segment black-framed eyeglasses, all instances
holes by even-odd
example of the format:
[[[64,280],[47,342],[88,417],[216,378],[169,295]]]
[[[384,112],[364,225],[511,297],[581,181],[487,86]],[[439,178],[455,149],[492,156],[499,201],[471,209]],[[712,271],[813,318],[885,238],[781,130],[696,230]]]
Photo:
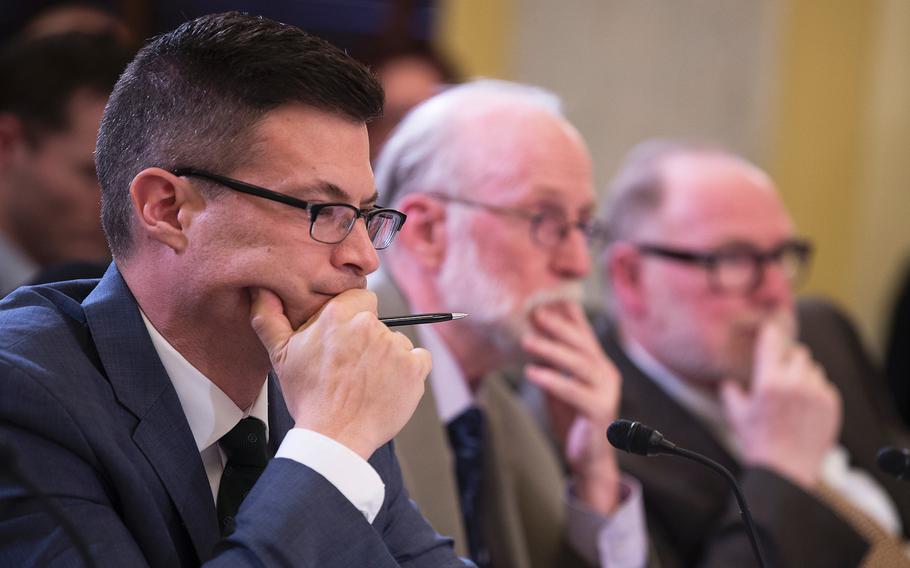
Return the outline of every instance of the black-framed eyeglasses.
[[[375,249],[380,250],[389,246],[405,222],[406,214],[390,208],[378,208],[363,210],[347,203],[311,203],[282,193],[202,170],[191,168],[177,168],[170,172],[178,177],[196,177],[206,179],[232,190],[274,201],[304,210],[308,213],[310,220],[309,234],[314,240],[326,244],[337,244],[344,240],[351,232],[356,221],[362,217],[365,222],[368,234]]]
[[[499,206],[464,198],[438,193],[427,193],[433,197],[445,201],[468,206],[481,208],[496,214],[511,216],[524,219],[530,222],[532,239],[540,246],[547,248],[554,247],[566,239],[572,229],[578,228],[585,236],[589,240],[597,236],[598,230],[593,221],[589,220],[570,221],[562,211],[551,209],[535,212],[517,208]]]
[[[640,252],[679,262],[701,265],[707,272],[710,286],[715,293],[750,294],[760,287],[764,278],[766,264],[772,262],[779,264],[791,285],[798,287],[806,273],[812,252],[812,244],[802,239],[791,239],[768,251],[761,251],[749,245],[737,244],[726,246],[709,252],[680,249],[653,244],[636,244],[637,248]]]

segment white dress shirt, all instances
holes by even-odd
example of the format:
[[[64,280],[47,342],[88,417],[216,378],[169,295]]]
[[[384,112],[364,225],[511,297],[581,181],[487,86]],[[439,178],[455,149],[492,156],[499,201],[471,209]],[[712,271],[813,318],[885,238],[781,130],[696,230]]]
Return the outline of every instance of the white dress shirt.
[[[884,530],[893,535],[901,535],[902,525],[896,506],[886,492],[871,475],[862,470],[849,466],[849,454],[844,446],[836,445],[825,457],[821,466],[820,479],[853,505],[877,522]],[[701,419],[715,437],[737,461],[742,461],[742,454],[731,434],[720,401],[693,388],[677,377],[653,357],[639,343],[627,338],[622,341],[625,352],[634,363],[665,392],[682,406]]]
[[[143,312],[142,317],[157,353],[176,391],[206,470],[214,501],[216,501],[226,458],[218,443],[219,439],[233,428],[241,419],[251,416],[259,419],[265,424],[267,438],[269,433],[268,406],[268,379],[264,380],[260,392],[250,408],[242,410],[218,387],[183,357],[154,327]],[[301,428],[293,428],[286,434],[274,457],[294,460],[312,469],[327,479],[372,523],[384,500],[384,483],[369,463],[349,448],[319,433]]]
[[[606,568],[638,568],[644,566],[647,560],[647,536],[641,486],[636,480],[624,475],[621,480],[622,502],[609,517],[599,514],[575,497],[572,491],[567,487],[567,521],[568,537],[574,548],[591,563]],[[476,403],[464,375],[448,348],[431,326],[417,326],[417,333],[420,344],[432,354],[433,368],[428,378],[436,401],[438,415],[443,422],[447,424]]]

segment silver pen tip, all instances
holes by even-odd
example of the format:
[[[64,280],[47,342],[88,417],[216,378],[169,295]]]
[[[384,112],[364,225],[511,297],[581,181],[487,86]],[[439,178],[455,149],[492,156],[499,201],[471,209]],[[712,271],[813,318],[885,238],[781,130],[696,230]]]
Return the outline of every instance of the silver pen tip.
[[[469,314],[465,313],[461,313],[455,312],[457,313],[452,313],[452,319],[455,320],[462,319],[468,317]]]

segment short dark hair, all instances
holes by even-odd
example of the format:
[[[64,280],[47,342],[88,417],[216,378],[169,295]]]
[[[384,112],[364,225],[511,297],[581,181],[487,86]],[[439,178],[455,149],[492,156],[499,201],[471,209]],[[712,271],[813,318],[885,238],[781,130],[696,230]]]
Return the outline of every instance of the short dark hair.
[[[74,32],[33,39],[20,39],[4,46],[0,53],[0,111],[16,115],[22,123],[26,139],[36,145],[48,134],[69,129],[68,103],[77,91],[86,89],[106,99],[133,54],[131,50],[121,45],[113,35]]]
[[[254,158],[248,154],[253,128],[266,113],[287,103],[299,103],[358,122],[368,122],[382,113],[383,90],[369,70],[326,41],[291,26],[261,17],[234,12],[202,16],[158,37],[141,49],[115,86],[101,123],[96,154],[102,201],[102,223],[114,257],[127,257],[131,243],[132,205],[128,188],[133,178],[144,169],[155,166],[165,168],[192,167],[226,173]]]

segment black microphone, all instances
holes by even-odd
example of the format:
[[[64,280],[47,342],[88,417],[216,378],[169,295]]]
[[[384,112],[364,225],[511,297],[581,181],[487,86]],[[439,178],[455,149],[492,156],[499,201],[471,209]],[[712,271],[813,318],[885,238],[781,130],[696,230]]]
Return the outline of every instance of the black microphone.
[[[41,507],[45,509],[60,526],[64,533],[74,545],[77,553],[86,568],[93,568],[97,565],[92,558],[88,546],[72,522],[55,502],[36,487],[26,475],[19,469],[17,456],[13,448],[0,440],[0,478],[7,477],[25,488],[27,492],[37,499]]]
[[[906,449],[899,449],[888,447],[880,449],[877,454],[876,463],[880,470],[893,476],[901,480],[906,480],[910,474],[910,450]]]
[[[668,440],[659,432],[637,421],[620,419],[612,422],[607,431],[607,437],[611,445],[620,450],[643,456],[666,455],[676,455],[696,462],[706,466],[722,475],[729,483],[738,502],[742,518],[747,529],[754,555],[762,568],[767,566],[760,543],[759,536],[744,496],[735,477],[725,467],[713,460],[695,452],[677,446]]]

